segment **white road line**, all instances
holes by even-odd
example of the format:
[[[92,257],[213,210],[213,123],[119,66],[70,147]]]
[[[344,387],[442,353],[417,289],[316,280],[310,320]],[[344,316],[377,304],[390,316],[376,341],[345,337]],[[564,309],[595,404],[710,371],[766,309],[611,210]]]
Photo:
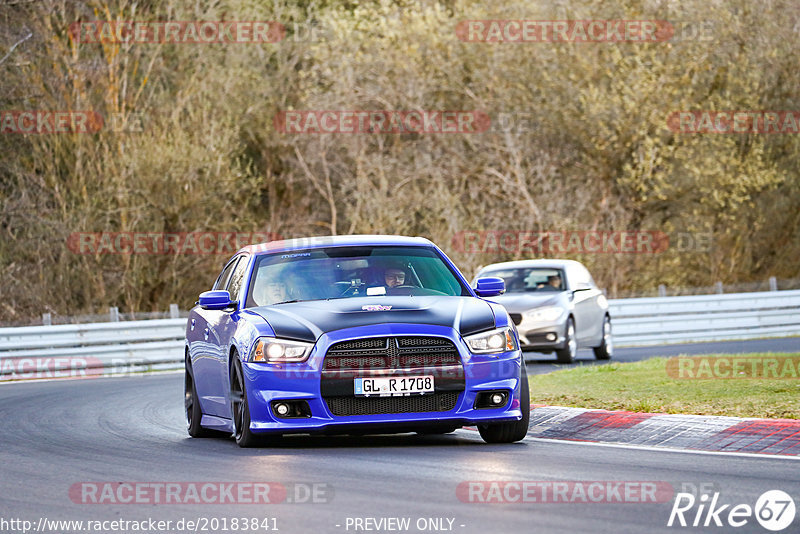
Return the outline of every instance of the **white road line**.
[[[688,454],[709,455],[723,456],[727,457],[734,456],[763,459],[800,460],[800,456],[783,455],[773,454],[746,453],[742,452],[709,451],[661,447],[613,443],[605,443],[585,441],[576,441],[545,438],[527,437],[522,441],[529,442],[534,441],[557,444],[564,444],[580,446],[592,446],[620,448],[639,450]]]

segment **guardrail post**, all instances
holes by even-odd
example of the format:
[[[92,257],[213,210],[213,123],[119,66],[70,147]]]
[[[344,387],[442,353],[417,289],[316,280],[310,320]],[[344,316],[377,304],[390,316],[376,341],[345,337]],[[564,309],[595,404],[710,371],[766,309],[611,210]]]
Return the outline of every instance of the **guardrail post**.
[[[777,284],[776,277],[773,276],[769,278],[769,283],[770,291],[777,291]]]
[[[113,322],[119,322],[119,312],[118,307],[109,307],[109,313],[110,321]]]
[[[169,308],[169,312],[170,318],[179,318],[179,310],[178,305],[173,303],[174,304],[170,304]]]
[[[717,294],[723,294],[723,286],[722,282],[717,281],[715,285]]]
[[[45,326],[51,326],[52,324],[52,318],[51,313],[47,312],[49,313],[43,313],[42,316],[42,324]]]
[[[658,287],[658,293],[659,297],[666,297],[666,289],[665,285],[661,284]]]

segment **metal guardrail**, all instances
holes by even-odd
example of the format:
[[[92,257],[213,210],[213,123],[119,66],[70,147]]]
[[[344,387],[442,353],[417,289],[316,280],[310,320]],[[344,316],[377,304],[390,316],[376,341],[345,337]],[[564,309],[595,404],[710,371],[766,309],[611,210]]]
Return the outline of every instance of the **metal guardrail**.
[[[628,299],[609,300],[615,342],[617,346],[638,346],[713,341],[755,339],[759,338],[800,336],[800,290],[787,291]]]
[[[183,367],[185,318],[78,324],[0,328],[0,381],[33,378],[91,377],[117,375],[132,372],[179,369]]]
[[[89,377],[121,374],[141,371],[179,369],[183,368],[185,318],[102,323],[0,328],[0,381],[31,378]],[[770,292],[609,300],[616,346],[638,346],[693,342],[800,336],[800,290]]]

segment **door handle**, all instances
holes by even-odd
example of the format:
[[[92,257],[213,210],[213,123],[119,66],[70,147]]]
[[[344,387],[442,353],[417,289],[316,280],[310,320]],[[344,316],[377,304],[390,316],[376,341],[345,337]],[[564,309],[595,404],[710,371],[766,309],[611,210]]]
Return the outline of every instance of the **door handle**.
[[[204,338],[207,342],[209,335],[209,329],[207,326],[204,330]]]
[[[193,318],[190,323],[190,330],[193,331],[195,327],[196,321],[197,320]]]

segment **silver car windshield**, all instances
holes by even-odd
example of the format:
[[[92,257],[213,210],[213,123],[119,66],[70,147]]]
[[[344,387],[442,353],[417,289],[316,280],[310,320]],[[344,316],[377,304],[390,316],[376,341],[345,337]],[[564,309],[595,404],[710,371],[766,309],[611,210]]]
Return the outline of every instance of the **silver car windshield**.
[[[504,280],[506,288],[506,293],[551,292],[565,291],[566,287],[562,270],[550,268],[512,268],[510,269],[502,269],[482,272],[480,277],[498,277]]]

